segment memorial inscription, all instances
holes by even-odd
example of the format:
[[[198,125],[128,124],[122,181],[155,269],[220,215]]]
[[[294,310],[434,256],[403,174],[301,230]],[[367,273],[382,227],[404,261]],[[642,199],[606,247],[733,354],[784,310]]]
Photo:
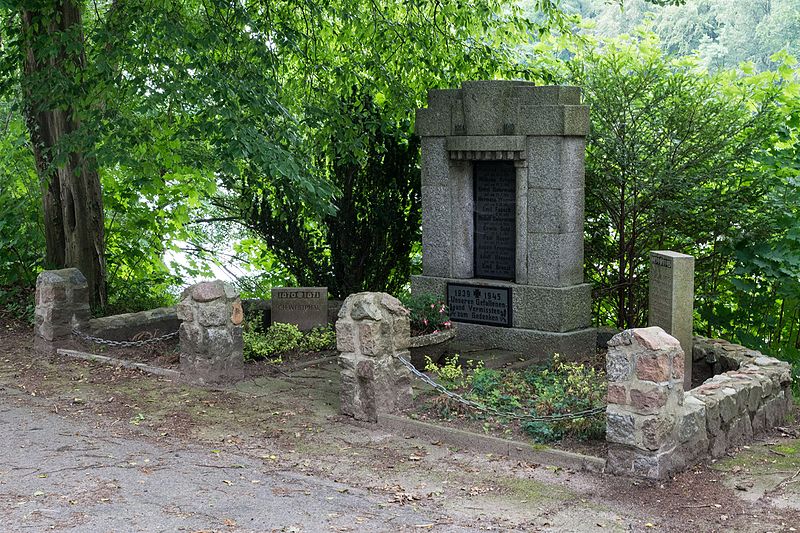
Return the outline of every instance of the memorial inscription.
[[[289,323],[297,325],[300,330],[308,330],[327,324],[327,287],[297,287],[295,288],[272,288],[271,319],[272,323]]]
[[[512,161],[477,161],[474,165],[474,273],[477,278],[497,279],[514,281],[516,262],[516,170]]]
[[[497,326],[512,327],[511,289],[506,287],[494,287],[447,283],[447,303],[450,313],[450,317],[452,321]]]

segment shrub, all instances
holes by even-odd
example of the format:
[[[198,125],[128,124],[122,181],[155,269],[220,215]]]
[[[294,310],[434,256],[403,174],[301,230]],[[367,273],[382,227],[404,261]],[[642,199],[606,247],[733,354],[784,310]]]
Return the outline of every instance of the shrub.
[[[273,323],[265,332],[259,322],[248,324],[243,333],[244,349],[244,360],[273,359],[277,356],[299,348],[301,339],[303,335],[294,324]]]
[[[299,345],[299,350],[306,352],[313,352],[327,350],[332,350],[336,348],[336,338],[335,331],[331,325],[315,327],[307,333],[303,335]]]

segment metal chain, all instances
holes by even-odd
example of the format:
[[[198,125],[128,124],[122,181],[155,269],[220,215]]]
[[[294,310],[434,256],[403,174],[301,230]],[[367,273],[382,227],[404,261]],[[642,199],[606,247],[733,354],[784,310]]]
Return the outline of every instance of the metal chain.
[[[141,347],[170,339],[178,335],[179,331],[177,331],[153,338],[134,341],[120,341],[104,339],[99,337],[92,336],[81,332],[76,329],[72,329],[72,334],[80,338],[85,341],[107,346],[118,347]]]
[[[403,365],[407,367],[410,372],[421,380],[446,396],[462,404],[477,410],[500,417],[513,419],[521,421],[546,422],[552,422],[564,420],[570,420],[595,416],[606,411],[605,406],[594,408],[572,413],[557,413],[550,415],[537,416],[501,411],[497,409],[465,398],[461,395],[451,391],[425,374],[416,369],[412,363],[399,355],[397,357]]]

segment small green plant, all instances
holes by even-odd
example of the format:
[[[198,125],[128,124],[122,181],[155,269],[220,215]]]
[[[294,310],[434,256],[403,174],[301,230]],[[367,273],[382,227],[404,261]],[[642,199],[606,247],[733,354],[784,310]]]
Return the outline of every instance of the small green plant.
[[[303,335],[294,324],[273,323],[265,332],[258,321],[247,325],[243,333],[244,349],[244,360],[274,359],[282,354],[298,349]]]
[[[413,296],[405,295],[400,297],[401,302],[410,310],[410,323],[412,336],[416,336],[428,334],[451,328],[452,324],[449,317],[449,310],[445,302],[430,294],[422,294]]]
[[[466,411],[449,399],[441,397],[434,401],[434,405],[439,414],[448,418],[455,412],[462,412],[478,418],[493,419],[503,425],[507,425],[511,414],[544,417],[555,414],[576,413],[605,405],[606,379],[602,372],[588,365],[563,361],[556,355],[550,363],[533,367],[521,372],[513,371],[486,369],[481,362],[476,363],[469,361],[465,370],[460,363],[458,354],[445,359],[444,365],[438,366],[426,358],[426,370],[438,379],[447,389],[461,394],[466,398],[484,406],[496,412]],[[519,427],[538,442],[548,442],[569,436],[581,439],[603,437],[606,422],[602,416],[593,416],[550,421],[523,420]]]
[[[336,338],[335,331],[331,325],[319,326],[304,334],[299,344],[299,350],[306,352],[313,352],[327,350],[332,350],[336,348]]]

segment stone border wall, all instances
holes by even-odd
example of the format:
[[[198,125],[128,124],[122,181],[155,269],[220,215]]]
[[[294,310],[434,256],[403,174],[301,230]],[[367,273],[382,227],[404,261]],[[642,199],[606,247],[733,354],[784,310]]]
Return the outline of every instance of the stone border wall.
[[[793,406],[790,364],[764,355],[757,351],[719,339],[696,337],[693,352],[693,359],[710,356],[725,367],[734,369],[713,376],[698,387],[686,392],[686,397],[691,398],[698,404],[697,415],[705,420],[705,432],[709,442],[706,454],[716,458],[722,456],[729,448],[746,443],[756,435],[784,423]]]
[[[124,341],[129,340],[136,340],[159,336],[177,331],[181,323],[177,315],[176,306],[159,308],[133,313],[127,313],[92,319],[88,320],[88,328],[84,333],[110,340]]]
[[[681,366],[684,357],[678,341],[657,327],[627,330],[611,338],[607,360],[608,379],[607,438],[609,445],[607,468],[610,472],[658,479],[663,478],[708,458],[720,457],[730,448],[747,443],[756,435],[784,423],[793,406],[791,386],[791,366],[787,363],[728,341],[696,337],[692,355],[695,360],[713,355],[734,369],[711,377],[700,386],[685,392],[680,390]]]

